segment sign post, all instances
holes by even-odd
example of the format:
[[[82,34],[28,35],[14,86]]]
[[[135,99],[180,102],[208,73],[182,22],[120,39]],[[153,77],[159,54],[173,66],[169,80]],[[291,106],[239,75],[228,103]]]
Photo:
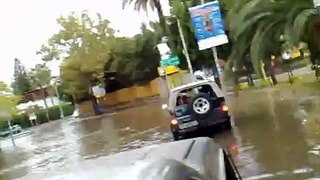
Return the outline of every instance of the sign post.
[[[176,66],[180,64],[180,61],[178,57],[176,56],[171,57],[171,51],[166,42],[167,42],[167,40],[165,36],[163,39],[162,37],[162,42],[157,45],[157,48],[161,56],[160,65],[160,66],[158,69],[159,75],[161,76],[165,76],[165,79],[168,92],[169,92],[170,88],[170,85],[167,74],[168,74],[167,69],[167,67],[172,66]]]
[[[188,65],[189,71],[193,78],[192,77],[193,81],[195,80],[194,76],[193,72],[194,74],[190,58],[188,51],[188,50],[185,40],[183,32],[180,21],[177,17],[178,31],[179,29],[180,38],[182,42],[183,48],[183,54],[185,55]]]
[[[222,75],[218,72],[220,72],[221,68],[218,62],[218,59],[216,46],[222,45],[228,43],[228,38],[225,32],[224,26],[221,14],[219,2],[217,1],[212,2],[204,4],[204,0],[202,0],[202,4],[194,7],[189,8],[190,13],[195,32],[196,39],[198,44],[199,50],[203,50],[207,49],[212,48],[214,60],[216,67],[216,72],[215,79],[218,81],[216,82],[221,88],[221,84],[219,76]]]

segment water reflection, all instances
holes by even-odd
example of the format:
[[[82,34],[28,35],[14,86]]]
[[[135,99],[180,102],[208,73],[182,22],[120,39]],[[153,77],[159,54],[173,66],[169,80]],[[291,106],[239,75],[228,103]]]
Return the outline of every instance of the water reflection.
[[[228,97],[227,100],[232,111],[234,128],[228,132],[220,131],[212,137],[221,146],[230,150],[241,173],[246,178],[257,179],[265,177],[271,177],[271,179],[300,179],[318,176],[320,161],[320,118],[319,113],[320,103],[317,89],[315,92],[303,90],[291,90],[277,91],[269,89],[261,91],[250,91],[241,93],[239,97]],[[46,172],[61,173],[70,171],[83,161],[119,152],[159,143],[171,141],[167,114],[161,108],[161,103],[155,102],[145,106],[129,109],[110,115],[96,119],[79,120],[71,119],[50,123],[31,130],[27,136],[17,139],[18,148],[14,149],[7,140],[3,141],[4,147],[3,152],[0,152],[0,178],[7,179],[18,177],[24,177],[24,179],[42,179],[50,175]]]
[[[312,167],[313,170],[318,169],[316,165],[310,161],[308,151],[310,148],[306,140],[307,138],[300,121],[294,118],[294,114],[297,110],[298,99],[292,98],[292,95],[297,93],[289,91],[289,95],[279,91],[270,91],[263,94],[258,93],[242,94],[237,101],[241,102],[241,106],[233,103],[236,125],[235,129],[229,135],[237,143],[238,147],[237,151],[233,154],[244,177],[249,177],[256,176],[267,173],[283,177],[287,179],[296,179],[299,173],[295,173],[297,170]],[[225,142],[225,134],[218,137],[220,143],[234,151],[229,144]],[[309,172],[302,175],[307,177],[315,175]],[[248,104],[242,103],[250,100]],[[238,140],[240,135],[241,141]]]
[[[12,179],[20,177],[24,175],[29,172],[28,166],[26,166],[24,162],[26,161],[27,157],[25,152],[23,152],[23,149],[17,148],[16,149],[11,151],[12,152],[4,152],[0,153],[0,179]],[[11,173],[12,171],[16,171],[16,173]]]

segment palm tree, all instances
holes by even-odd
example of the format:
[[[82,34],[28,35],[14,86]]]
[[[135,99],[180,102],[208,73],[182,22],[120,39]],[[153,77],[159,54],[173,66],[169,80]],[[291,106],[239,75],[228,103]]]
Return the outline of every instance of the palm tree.
[[[160,0],[123,0],[123,6],[124,8],[128,6],[133,4],[135,10],[140,11],[142,10],[147,12],[149,6],[152,10],[156,9],[162,29],[165,35],[169,35],[168,26],[167,26],[165,17],[163,13],[162,4],[161,6]]]
[[[246,53],[250,53],[255,70],[261,77],[265,79],[265,73],[263,69],[263,61],[266,54],[269,49],[280,48],[281,44],[280,40],[282,36],[287,41],[297,44],[302,41],[308,43],[311,54],[315,57],[319,52],[318,42],[314,38],[316,34],[317,30],[315,25],[318,19],[317,12],[313,5],[312,0],[238,0],[228,13],[227,26],[231,33],[231,37],[233,41],[233,49],[229,58],[232,66],[235,67],[241,67]]]

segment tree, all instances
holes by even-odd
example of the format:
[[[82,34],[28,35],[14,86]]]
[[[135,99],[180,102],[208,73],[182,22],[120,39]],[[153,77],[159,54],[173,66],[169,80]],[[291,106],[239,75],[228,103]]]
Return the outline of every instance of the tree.
[[[19,72],[17,76],[14,77],[14,82],[12,88],[13,86],[13,93],[17,95],[21,95],[32,90],[30,81],[27,76],[27,73],[25,72]]]
[[[69,61],[64,61],[61,67],[61,76],[62,80],[63,94],[65,94],[73,96],[74,100],[75,101],[83,99],[88,95],[88,86],[87,88],[86,84],[82,83],[81,78],[81,72],[73,65],[76,63]]]
[[[35,89],[40,88],[40,89],[42,93],[42,99],[44,103],[45,107],[47,120],[50,121],[48,111],[47,96],[46,92],[46,88],[49,88],[51,80],[51,72],[49,68],[44,64],[37,64],[29,73],[28,75],[30,79],[33,89]]]
[[[16,106],[20,99],[19,96],[17,96],[13,95],[10,89],[4,82],[0,82],[0,121],[3,120],[8,121],[6,120],[10,120],[11,115],[17,112]]]
[[[227,25],[231,33],[233,44],[232,52],[229,58],[230,60],[230,67],[235,67],[240,68],[243,63],[243,57],[248,53],[250,53],[252,62],[255,70],[261,77],[265,79],[265,74],[263,68],[263,62],[270,49],[281,49],[282,40],[284,37],[284,42],[290,41],[295,45],[302,41],[307,42],[312,55],[319,53],[319,46],[315,47],[314,35],[316,31],[314,27],[315,23],[315,10],[313,6],[312,0],[279,0],[275,1],[267,0],[239,0],[231,9],[228,15]]]
[[[209,68],[209,67],[215,69],[215,64],[212,52],[212,50],[210,49],[199,51],[196,39],[194,33],[194,28],[190,16],[189,12],[189,8],[198,5],[202,2],[198,0],[196,1],[186,0],[182,1],[178,0],[171,0],[170,3],[172,6],[172,12],[173,16],[167,19],[170,23],[170,29],[174,46],[172,50],[174,54],[178,55],[181,60],[181,65],[179,66],[183,69],[187,69],[187,65],[185,57],[183,51],[182,41],[181,41],[177,23],[177,19],[179,19],[181,26],[185,39],[189,55],[194,69]],[[225,58],[229,55],[224,54],[226,53],[228,48],[226,48],[229,45],[218,47],[218,54],[219,58]]]
[[[44,64],[38,64],[33,68],[32,68],[28,75],[31,81],[31,82],[33,89],[40,88],[42,89],[47,87],[50,86],[51,78],[51,72],[49,68]]]
[[[12,94],[11,90],[4,82],[0,82],[0,121],[7,121],[10,128],[11,124],[11,121],[12,115],[17,113],[17,109],[16,107],[20,99],[19,97]],[[11,135],[11,140],[15,146],[13,138]],[[0,150],[1,152],[1,148]]]
[[[123,77],[127,77],[127,85],[134,84],[138,82],[151,80],[157,76],[157,68],[159,64],[159,54],[155,47],[160,40],[161,36],[159,32],[155,30],[149,30],[144,23],[141,27],[141,33],[132,38],[116,38],[114,43],[111,49],[111,53],[110,53],[112,57],[110,63],[105,66],[105,70],[110,71],[116,71],[119,75]],[[158,26],[154,23],[153,25],[156,30]]]
[[[47,45],[42,47],[38,54],[42,55],[44,61],[50,61],[56,59],[62,59],[63,61],[62,66],[68,68],[62,68],[63,71],[67,71],[71,68],[73,73],[63,72],[62,80],[65,81],[67,78],[69,82],[78,83],[77,87],[81,87],[80,92],[85,92],[86,95],[93,96],[90,91],[93,81],[100,80],[103,75],[105,63],[110,59],[110,47],[114,42],[114,30],[109,27],[110,22],[102,18],[98,13],[96,19],[90,18],[85,10],[79,19],[74,13],[66,17],[62,17],[58,19],[58,23],[61,27],[61,30],[50,38]],[[68,85],[67,87],[72,88]]]
[[[41,54],[45,61],[58,59],[63,60],[61,68],[62,78],[66,92],[71,96],[73,87],[77,87],[75,94],[77,98],[81,99],[87,96],[92,82],[98,80],[103,82],[103,75],[104,71],[116,71],[123,79],[127,85],[133,84],[132,79],[136,71],[142,72],[144,78],[146,72],[155,72],[151,77],[155,77],[157,67],[159,60],[159,55],[155,48],[160,39],[162,34],[157,23],[151,23],[152,30],[147,29],[146,25],[142,25],[142,33],[132,38],[118,37],[114,37],[114,32],[109,26],[109,21],[105,20],[99,14],[95,19],[88,16],[84,11],[80,19],[76,15],[72,14],[66,18],[60,18],[57,22],[61,25],[62,30],[50,38],[47,45],[42,47],[38,54]]]
[[[14,81],[12,85],[13,90],[14,94],[20,95],[25,93],[31,90],[31,85],[30,81],[27,77],[27,74],[25,68],[20,62],[18,59],[15,59],[14,76]]]
[[[62,66],[72,68],[73,71],[76,71],[73,76],[68,77],[68,81],[72,77],[74,82],[80,79],[84,89],[80,89],[88,92],[92,79],[94,79],[102,74],[104,65],[109,60],[110,46],[113,42],[114,32],[109,26],[109,21],[103,19],[98,13],[96,22],[88,16],[87,12],[83,12],[80,19],[74,14],[72,14],[67,17],[62,17],[57,20],[62,29],[50,39],[47,46],[43,46],[38,54],[41,54],[46,61],[57,59],[62,59],[63,63]],[[62,68],[62,70],[67,70],[67,68]]]
[[[170,31],[166,22],[166,19],[163,13],[162,4],[161,6],[160,0],[123,0],[123,7],[126,7],[133,4],[134,5],[134,9],[138,11],[142,11],[140,10],[147,11],[149,7],[150,8],[153,10],[156,9],[159,19],[160,24],[163,31],[165,35],[169,36],[170,35]]]

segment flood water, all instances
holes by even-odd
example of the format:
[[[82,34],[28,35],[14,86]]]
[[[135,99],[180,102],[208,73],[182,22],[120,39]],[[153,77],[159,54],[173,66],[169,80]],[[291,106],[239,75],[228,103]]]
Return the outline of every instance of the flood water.
[[[233,131],[220,131],[209,135],[222,147],[229,149],[242,176],[246,179],[306,179],[320,176],[320,97],[319,90],[306,87],[304,89],[296,90],[289,89],[279,90],[268,89],[243,92],[237,98],[232,95],[228,96],[228,102],[233,118]],[[89,159],[97,159],[115,153],[159,143],[172,141],[169,129],[168,117],[161,107],[160,103],[154,102],[147,105],[129,109],[96,119],[81,120],[77,119],[69,119],[50,123],[24,132],[23,136],[16,139],[17,147],[13,147],[10,140],[0,140],[2,151],[0,155],[0,179],[44,179],[52,174],[68,172],[83,162]]]

